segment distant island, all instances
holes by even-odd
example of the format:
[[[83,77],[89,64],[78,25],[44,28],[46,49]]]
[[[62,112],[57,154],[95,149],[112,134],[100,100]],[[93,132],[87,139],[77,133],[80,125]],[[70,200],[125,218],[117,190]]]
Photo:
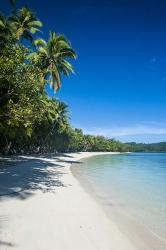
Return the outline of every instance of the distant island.
[[[166,142],[150,143],[139,143],[133,142],[129,142],[127,143],[126,144],[127,148],[128,146],[129,151],[134,152],[166,152]]]

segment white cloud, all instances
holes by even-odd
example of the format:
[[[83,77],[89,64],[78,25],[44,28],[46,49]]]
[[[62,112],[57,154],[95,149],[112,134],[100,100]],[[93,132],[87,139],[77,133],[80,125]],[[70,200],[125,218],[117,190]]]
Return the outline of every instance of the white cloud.
[[[147,135],[166,135],[166,125],[155,122],[150,122],[152,123],[144,124],[138,124],[131,126],[111,126],[110,128],[98,127],[94,127],[90,129],[83,129],[84,133],[86,133],[96,135],[101,135],[112,138],[114,137],[114,138],[126,136],[130,136]]]

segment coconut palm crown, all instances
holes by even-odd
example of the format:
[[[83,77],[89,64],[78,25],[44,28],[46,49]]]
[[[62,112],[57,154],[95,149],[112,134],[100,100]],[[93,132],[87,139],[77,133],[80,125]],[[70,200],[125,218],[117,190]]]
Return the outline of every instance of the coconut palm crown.
[[[43,76],[50,84],[50,85],[54,90],[54,92],[61,87],[61,75],[64,75],[69,76],[69,72],[75,73],[73,68],[71,64],[68,60],[72,58],[76,59],[76,53],[72,48],[70,42],[66,39],[64,35],[60,34],[56,34],[56,33],[51,31],[50,36],[47,42],[42,39],[35,39],[34,43],[36,47],[36,53],[33,53],[32,57],[36,59],[40,66],[43,72]]]
[[[12,26],[18,40],[21,38],[24,38],[31,41],[32,43],[33,39],[33,34],[41,30],[39,28],[43,25],[42,22],[37,19],[34,14],[30,9],[26,7],[21,7],[23,8],[18,9],[16,13],[16,15],[11,16],[10,19]]]

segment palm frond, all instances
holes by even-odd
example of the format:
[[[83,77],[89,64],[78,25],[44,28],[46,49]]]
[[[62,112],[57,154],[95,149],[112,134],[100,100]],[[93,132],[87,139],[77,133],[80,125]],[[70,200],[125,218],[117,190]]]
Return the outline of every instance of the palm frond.
[[[33,20],[29,22],[30,27],[31,26],[35,26],[42,27],[43,25],[43,23],[41,21],[37,20]]]
[[[41,30],[37,28],[33,27],[32,27],[28,30],[33,34],[35,34],[37,32],[41,32]]]
[[[75,73],[75,72],[72,66],[69,62],[65,60],[61,60],[60,65],[64,67],[68,70],[72,72],[74,75]]]
[[[3,21],[1,19],[0,21],[0,28],[5,28],[5,25]]]
[[[10,19],[12,22],[13,30],[14,28],[16,35],[17,33],[18,40],[21,36],[22,37],[26,39],[29,37],[33,38],[32,35],[41,30],[38,28],[42,26],[42,22],[39,20],[37,20],[34,14],[30,9],[26,7],[21,7],[23,8],[18,9],[15,16],[14,17],[10,17]],[[31,41],[34,39],[30,39]],[[26,34],[30,33],[29,34],[29,35]]]
[[[46,47],[47,46],[47,42],[43,39],[41,38],[36,39],[34,41],[34,45],[39,46],[41,46],[44,47],[42,46]]]
[[[33,52],[29,53],[27,56],[26,54],[26,59],[29,60],[35,60],[37,57],[38,56],[36,52]]]
[[[76,59],[76,53],[72,48],[70,42],[66,39],[64,35],[60,34],[56,34],[55,32],[51,31],[50,32],[50,36],[48,42],[40,38],[34,40],[34,44],[36,47],[36,52],[38,56],[39,60],[39,64],[44,73],[43,72],[44,76],[43,76],[45,80],[50,83],[50,87],[54,88],[54,92],[61,87],[61,75],[64,75],[69,76],[69,72],[75,73],[75,72],[70,62],[67,61],[67,59],[72,58]]]
[[[43,54],[47,55],[47,50],[43,47],[39,47],[38,50],[38,52]]]
[[[71,45],[71,44],[69,40],[62,34],[58,34],[56,38],[57,42],[59,41],[63,41],[66,42],[70,47]]]
[[[64,48],[60,50],[56,55],[58,57],[67,58],[71,58],[76,59],[77,57],[77,55],[75,51],[71,48]]]

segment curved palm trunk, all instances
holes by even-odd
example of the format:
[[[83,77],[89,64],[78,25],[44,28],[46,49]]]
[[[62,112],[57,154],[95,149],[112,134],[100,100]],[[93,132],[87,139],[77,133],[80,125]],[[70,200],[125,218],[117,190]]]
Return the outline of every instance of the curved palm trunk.
[[[4,153],[5,155],[9,154],[10,149],[12,144],[12,142],[9,142],[6,136],[7,135],[4,135],[5,141]]]

